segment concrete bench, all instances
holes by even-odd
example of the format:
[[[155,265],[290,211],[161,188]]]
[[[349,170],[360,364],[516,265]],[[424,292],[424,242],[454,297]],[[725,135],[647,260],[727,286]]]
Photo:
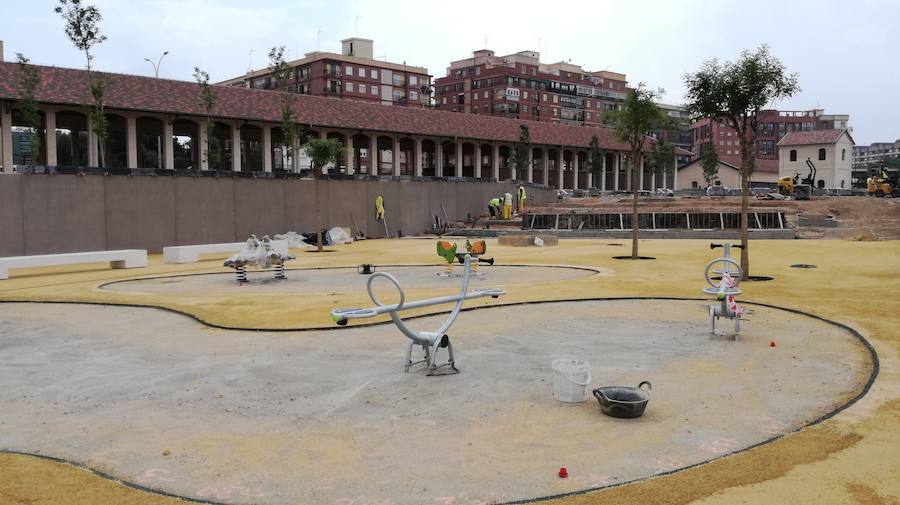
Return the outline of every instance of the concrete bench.
[[[0,257],[0,280],[8,279],[10,269],[81,264],[104,262],[109,262],[111,268],[138,268],[147,266],[147,250],[112,250],[110,251],[101,251],[10,257]]]
[[[233,243],[201,244],[197,245],[174,246],[164,247],[163,252],[165,263],[191,263],[199,261],[199,254],[222,253],[234,253],[242,251],[246,248],[246,242],[235,242]],[[274,250],[281,254],[288,254],[288,242],[285,240],[274,240],[270,242]]]

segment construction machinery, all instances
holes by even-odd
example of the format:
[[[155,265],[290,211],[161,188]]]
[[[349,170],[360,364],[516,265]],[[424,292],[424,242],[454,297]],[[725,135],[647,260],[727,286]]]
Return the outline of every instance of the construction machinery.
[[[873,195],[877,197],[883,197],[890,194],[893,197],[900,197],[900,190],[894,182],[890,180],[882,163],[882,167],[877,174],[874,174],[867,179],[867,191],[868,195]]]
[[[791,196],[797,200],[809,200],[815,183],[816,173],[816,168],[810,158],[807,158],[806,163],[810,170],[808,176],[801,181],[798,172],[793,177],[787,176],[779,178],[777,183],[779,188],[779,193],[784,196]]]

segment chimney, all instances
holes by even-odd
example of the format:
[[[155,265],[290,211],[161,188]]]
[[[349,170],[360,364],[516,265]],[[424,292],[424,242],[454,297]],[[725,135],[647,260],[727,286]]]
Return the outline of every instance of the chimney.
[[[4,49],[3,42],[4,41],[0,40],[0,62],[1,62],[5,61],[4,56]]]

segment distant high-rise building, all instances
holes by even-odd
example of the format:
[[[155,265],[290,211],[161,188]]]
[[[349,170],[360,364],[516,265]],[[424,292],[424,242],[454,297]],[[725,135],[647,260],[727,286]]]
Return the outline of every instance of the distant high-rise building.
[[[496,56],[492,50],[483,49],[474,52],[471,58],[451,62],[446,75],[435,80],[435,107],[442,110],[464,113],[493,115],[538,121],[584,125],[602,125],[604,112],[619,108],[626,96],[627,82],[624,74],[607,71],[587,72],[580,66],[565,62],[548,64],[540,62],[540,53],[533,51],[523,51],[504,56]]]
[[[306,53],[304,58],[288,62],[294,71],[289,88],[296,93],[384,103],[388,105],[429,106],[432,79],[426,68],[381,61],[373,58],[373,40],[360,38],[342,39],[342,53],[316,52]],[[275,89],[275,80],[269,67],[218,83],[224,85],[263,89]]]

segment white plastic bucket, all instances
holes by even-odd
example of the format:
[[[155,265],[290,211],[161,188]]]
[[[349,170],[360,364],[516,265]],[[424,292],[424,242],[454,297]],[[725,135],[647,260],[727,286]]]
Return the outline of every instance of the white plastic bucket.
[[[586,392],[586,388],[592,380],[591,376],[590,365],[588,361],[573,359],[557,359],[552,362],[554,397],[557,401],[573,403],[583,402],[587,399]]]

